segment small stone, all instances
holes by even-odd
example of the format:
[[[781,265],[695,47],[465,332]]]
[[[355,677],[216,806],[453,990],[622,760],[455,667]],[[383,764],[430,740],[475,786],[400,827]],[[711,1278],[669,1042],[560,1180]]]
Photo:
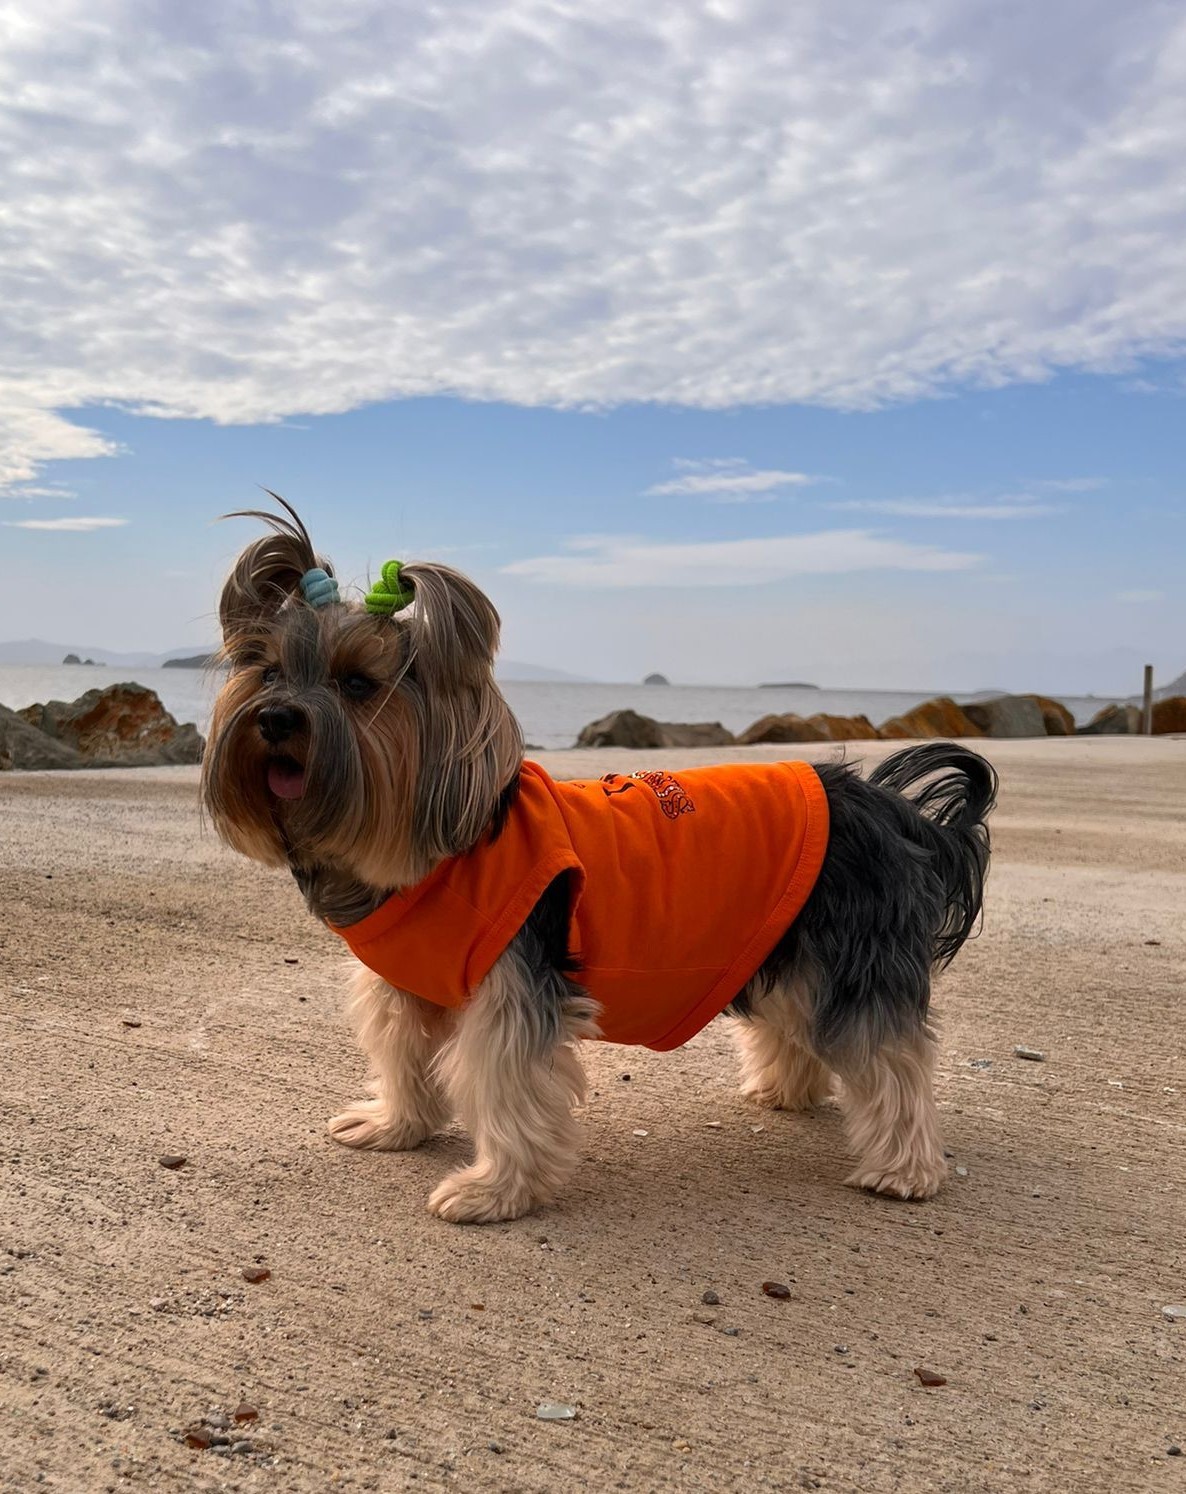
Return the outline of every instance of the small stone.
[[[1172,1322],[1181,1321],[1186,1321],[1186,1305],[1168,1305],[1163,1307],[1162,1312],[1165,1319]]]
[[[765,1126],[761,1124],[755,1124],[750,1126],[751,1133],[758,1134],[765,1130]]]
[[[225,1431],[229,1430],[231,1423],[226,1414],[219,1411],[211,1411],[204,1419],[206,1425],[220,1431]]]
[[[722,1123],[718,1121],[710,1121],[705,1123],[706,1128],[714,1129],[718,1129],[722,1128]]]
[[[141,1020],[137,1018],[126,1017],[122,1019],[122,1025],[127,1028],[136,1029],[142,1026]]]
[[[850,1352],[848,1344],[836,1344],[833,1347],[835,1353],[842,1355],[846,1355]]]
[[[487,1442],[487,1448],[492,1452],[496,1454],[501,1454],[504,1450],[504,1445],[494,1439]]]
[[[158,1157],[159,1165],[169,1170],[176,1170],[184,1166],[187,1160],[186,1155],[174,1154],[165,1154]]]
[[[712,1325],[717,1321],[714,1313],[702,1311],[695,1311],[692,1315],[692,1321],[705,1325]]]
[[[259,1284],[268,1281],[272,1274],[269,1268],[260,1266],[244,1267],[241,1273],[244,1280],[251,1284]]]
[[[187,1428],[183,1435],[183,1439],[186,1445],[194,1449],[203,1450],[210,1448],[212,1444],[213,1434],[208,1428],[202,1425],[194,1425]]]
[[[741,1331],[740,1328],[733,1326],[725,1327],[720,1330],[724,1336],[735,1337],[739,1336]]]
[[[1147,939],[1144,944],[1148,947],[1159,947],[1162,942],[1158,939]]]
[[[631,1075],[628,1073],[623,1073],[621,1077],[622,1082],[631,1082]]]
[[[957,1165],[954,1170],[957,1177],[965,1178],[969,1176],[969,1171],[967,1167],[962,1165]]]
[[[717,1293],[710,1289],[702,1292],[701,1303],[707,1306],[715,1306],[720,1305],[720,1299]]]
[[[295,965],[299,963],[299,959],[296,957],[284,957],[284,963],[291,965]]]
[[[969,1067],[975,1070],[986,1070],[992,1067],[992,1060],[985,1058],[977,1058],[969,1060]]]
[[[256,1407],[244,1401],[239,1404],[232,1414],[234,1422],[241,1424],[252,1422],[258,1419],[259,1413]]]
[[[248,1439],[241,1439],[231,1444],[231,1452],[235,1454],[249,1454],[254,1452],[254,1443]]]
[[[566,1421],[575,1419],[578,1415],[575,1407],[560,1403],[541,1403],[537,1408],[536,1415],[537,1419],[548,1421]]]
[[[921,1385],[925,1387],[939,1387],[947,1384],[946,1377],[929,1368],[923,1367],[917,1367],[914,1372]]]
[[[418,1310],[418,1316],[420,1320],[426,1321],[434,1319],[434,1310],[431,1308],[423,1308]]]
[[[792,1296],[790,1286],[783,1283],[772,1281],[764,1281],[761,1285],[762,1292],[769,1297],[778,1300],[787,1300]]]
[[[485,1303],[472,1303],[468,1305],[472,1311],[485,1311]]]
[[[673,1449],[678,1452],[683,1453],[691,1452],[691,1447],[689,1443],[682,1439],[678,1439],[673,1442]]]
[[[1014,1056],[1020,1059],[1035,1062],[1045,1062],[1046,1054],[1042,1051],[1022,1045],[1016,1045],[1013,1050]]]
[[[1176,1444],[1172,1444],[1167,1449],[1167,1455],[1171,1457],[1178,1457],[1182,1456],[1182,1448]]]
[[[648,1130],[640,1128],[633,1130],[633,1136],[637,1138],[646,1138],[649,1134]]]

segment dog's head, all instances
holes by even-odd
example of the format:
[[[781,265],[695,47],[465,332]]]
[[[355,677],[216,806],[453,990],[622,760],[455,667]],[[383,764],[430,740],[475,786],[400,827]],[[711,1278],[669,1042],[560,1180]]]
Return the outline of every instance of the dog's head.
[[[362,603],[340,600],[330,564],[318,558],[299,516],[285,503],[289,518],[251,512],[272,531],[242,551],[224,587],[219,608],[228,677],[216,701],[203,768],[203,801],[218,832],[233,848],[268,865],[333,866],[376,888],[409,885],[445,857],[470,849],[495,818],[502,794],[518,773],[523,748],[519,728],[493,680],[493,663],[500,618],[484,593],[459,573],[435,563],[403,566],[385,599],[390,611],[375,613]]]

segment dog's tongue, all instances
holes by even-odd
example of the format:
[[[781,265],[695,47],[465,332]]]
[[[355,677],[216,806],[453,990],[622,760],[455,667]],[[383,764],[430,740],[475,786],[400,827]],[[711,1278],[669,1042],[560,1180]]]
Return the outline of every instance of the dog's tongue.
[[[296,765],[274,760],[268,764],[267,779],[269,788],[273,794],[282,799],[297,799],[303,796],[305,788],[305,770]]]

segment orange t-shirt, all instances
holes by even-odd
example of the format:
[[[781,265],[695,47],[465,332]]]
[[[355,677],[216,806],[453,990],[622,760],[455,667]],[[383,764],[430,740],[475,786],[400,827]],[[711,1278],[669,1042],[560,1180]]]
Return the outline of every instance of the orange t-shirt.
[[[815,770],[805,763],[740,764],[679,772],[647,771],[593,781],[555,782],[535,763],[523,763],[518,795],[498,838],[443,863],[416,886],[394,894],[358,924],[334,928],[358,958],[393,986],[448,1008],[464,1005],[515,936],[550,883],[564,871],[570,875],[569,949],[580,967],[571,976],[600,1004],[599,1033],[608,1041],[668,1050],[687,1041],[723,1010],[751,978],[804,905],[816,882],[828,841],[829,818],[826,794]]]

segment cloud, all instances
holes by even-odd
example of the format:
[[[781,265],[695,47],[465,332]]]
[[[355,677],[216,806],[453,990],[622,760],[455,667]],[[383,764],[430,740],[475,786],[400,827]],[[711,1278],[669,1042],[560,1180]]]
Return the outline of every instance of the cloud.
[[[822,480],[801,472],[781,470],[754,470],[741,458],[696,460],[678,459],[673,463],[681,472],[682,476],[651,486],[645,490],[645,496],[680,495],[708,495],[718,502],[741,502],[771,499],[780,489],[808,485]]]
[[[976,501],[957,499],[891,499],[839,501],[828,505],[832,510],[859,511],[906,518],[997,521],[1041,517],[1064,512],[1063,506],[1042,503],[1023,497],[988,501]]]
[[[1107,486],[1110,479],[1100,476],[1090,476],[1053,479],[1034,479],[1027,481],[1026,486],[1045,491],[1076,493],[1097,491]]]
[[[869,531],[834,531],[712,542],[669,544],[628,536],[582,536],[568,542],[567,553],[526,558],[502,567],[503,574],[554,584],[611,589],[646,587],[692,587],[700,589],[771,583],[802,575],[832,575],[871,571],[962,571],[979,565],[981,557],[882,537]]]
[[[1161,590],[1139,589],[1116,592],[1116,600],[1130,604],[1147,604],[1156,603],[1164,600],[1164,594]]]
[[[122,527],[128,523],[127,519],[111,517],[89,517],[79,516],[48,519],[35,519],[15,521],[3,521],[3,527],[11,527],[28,530],[76,533],[85,533],[107,528]]]
[[[45,460],[111,454],[110,442],[57,413],[105,403],[157,415],[248,423],[347,410],[372,401],[431,393],[570,408],[649,400],[705,408],[803,401],[844,410],[1047,377],[1060,368],[1139,373],[1136,362],[1186,348],[1186,263],[1179,214],[1186,176],[1186,11],[1158,0],[1055,0],[1001,10],[995,0],[917,0],[907,8],[849,0],[726,0],[710,5],[464,0],[431,7],[358,0],[171,6],[148,0],[64,0],[63,6],[19,6],[0,53],[0,142],[7,183],[0,209],[0,482],[26,482]]]

